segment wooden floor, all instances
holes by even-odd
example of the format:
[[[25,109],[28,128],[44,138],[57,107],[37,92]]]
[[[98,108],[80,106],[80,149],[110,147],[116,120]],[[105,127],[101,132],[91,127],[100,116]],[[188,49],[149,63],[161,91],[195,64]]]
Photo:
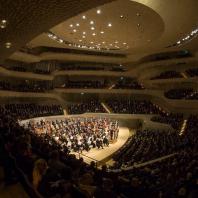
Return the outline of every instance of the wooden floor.
[[[80,157],[84,157],[83,158],[86,163],[90,163],[90,162],[95,160],[99,162],[100,163],[104,161],[107,159],[121,147],[124,145],[130,135],[129,130],[128,128],[124,127],[120,127],[118,138],[116,142],[109,145],[109,147],[104,147],[104,149],[101,148],[101,149],[96,148],[92,149],[88,152],[84,151],[83,152],[84,155],[80,155]],[[73,152],[77,157],[78,159],[79,155],[80,154]]]
[[[29,197],[24,190],[21,184],[19,183],[17,183],[13,185],[5,186],[3,180],[3,178],[4,176],[2,167],[0,167],[0,198],[29,198]]]

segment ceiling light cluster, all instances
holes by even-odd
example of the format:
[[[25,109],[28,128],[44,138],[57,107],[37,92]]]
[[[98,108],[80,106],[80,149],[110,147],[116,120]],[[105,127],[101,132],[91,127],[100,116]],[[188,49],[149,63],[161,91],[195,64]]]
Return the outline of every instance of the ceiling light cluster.
[[[6,28],[7,24],[7,20],[4,19],[0,21],[0,28],[2,29]]]
[[[108,36],[114,29],[114,24],[110,21],[104,22],[104,23],[103,27],[100,23],[97,23],[97,19],[98,15],[102,15],[102,10],[98,8],[95,11],[96,18],[94,20],[86,15],[85,14],[81,15],[79,20],[77,21],[73,21],[67,25],[69,26],[68,32],[71,36],[72,41],[65,40],[64,42],[64,40],[53,33],[49,32],[47,33],[50,38],[57,41],[57,42],[69,45],[71,47],[84,48],[98,50],[121,50],[121,49],[125,50],[129,48],[128,43],[123,40],[118,39],[118,38],[114,40],[105,40],[105,36],[107,35]],[[117,17],[123,18],[124,16],[125,15],[121,14]],[[101,26],[96,26],[99,25]]]
[[[10,42],[6,42],[5,45],[5,46],[8,50],[10,48],[12,44]]]
[[[180,40],[179,40],[175,43],[167,47],[179,46],[184,44],[195,38],[198,34],[198,28],[197,28],[193,30],[187,35],[185,36],[187,37],[185,37]]]

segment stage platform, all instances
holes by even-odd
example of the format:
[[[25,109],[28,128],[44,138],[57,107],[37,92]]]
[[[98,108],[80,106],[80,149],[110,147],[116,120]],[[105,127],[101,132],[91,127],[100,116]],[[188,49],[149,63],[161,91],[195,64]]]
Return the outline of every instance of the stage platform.
[[[116,142],[109,145],[109,147],[106,147],[105,145],[104,149],[100,148],[102,149],[95,148],[90,150],[89,152],[83,151],[82,154],[76,153],[77,152],[72,152],[72,154],[75,154],[77,158],[82,157],[86,163],[91,163],[89,162],[93,161],[97,162],[98,165],[102,165],[101,164],[106,162],[106,161],[110,160],[111,156],[120,148],[123,146],[129,137],[130,135],[129,129],[125,127],[120,127],[119,132],[118,138]]]

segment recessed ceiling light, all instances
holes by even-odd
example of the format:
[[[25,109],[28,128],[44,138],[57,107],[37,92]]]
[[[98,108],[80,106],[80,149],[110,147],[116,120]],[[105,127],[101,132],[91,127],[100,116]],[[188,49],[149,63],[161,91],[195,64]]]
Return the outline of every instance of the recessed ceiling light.
[[[104,44],[105,44],[105,41],[101,42]]]
[[[124,42],[123,45],[124,45],[128,44]]]
[[[95,42],[92,41],[89,43],[93,44]]]
[[[10,48],[12,44],[10,42],[6,42],[5,45],[6,48]]]
[[[69,46],[72,46],[72,44],[69,44]]]
[[[79,41],[80,42],[82,42],[81,38]]]
[[[112,27],[112,24],[110,23],[108,23],[108,27]]]
[[[104,34],[104,31],[99,32],[102,34]]]
[[[62,43],[63,43],[63,39],[59,39],[59,42]]]
[[[0,21],[5,24],[6,23],[8,22],[4,19]]]
[[[118,42],[119,41],[115,41],[116,45]]]
[[[79,22],[78,24],[77,22],[76,26],[80,26]]]
[[[101,10],[99,8],[97,11],[97,14],[101,14]]]
[[[75,29],[73,29],[73,32],[77,32],[77,30]]]
[[[6,28],[7,21],[4,19],[0,21],[0,28],[4,29],[5,28]]]
[[[121,15],[120,14],[120,18],[123,18],[125,16]]]
[[[87,32],[83,32],[83,35],[87,34],[85,33]]]
[[[95,30],[95,28],[93,27],[91,27],[91,30]]]
[[[86,19],[86,16],[84,15],[83,14],[82,19]]]
[[[90,24],[93,25],[94,23],[94,21],[90,21]]]
[[[1,24],[0,27],[2,29],[3,29],[7,26],[5,24]]]
[[[83,35],[82,38],[86,38],[87,37]]]
[[[73,27],[73,24],[70,24],[70,27]]]
[[[94,36],[96,36],[96,33],[91,34]]]

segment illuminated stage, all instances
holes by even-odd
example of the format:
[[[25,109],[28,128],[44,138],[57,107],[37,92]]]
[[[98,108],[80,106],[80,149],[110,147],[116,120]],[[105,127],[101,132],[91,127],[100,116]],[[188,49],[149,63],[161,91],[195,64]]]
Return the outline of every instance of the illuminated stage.
[[[96,160],[99,165],[109,160],[111,157],[113,153],[114,153],[122,147],[126,142],[130,135],[129,129],[125,127],[120,127],[119,129],[119,133],[117,141],[115,143],[109,144],[109,147],[106,147],[105,145],[104,149],[100,148],[102,149],[94,148],[89,151],[90,152],[84,151],[83,150],[82,154],[80,154],[80,157],[84,157],[83,158],[86,163],[90,163],[91,161],[95,161],[96,163]],[[73,152],[71,153],[74,154],[75,154],[78,159],[79,157],[79,153]]]

